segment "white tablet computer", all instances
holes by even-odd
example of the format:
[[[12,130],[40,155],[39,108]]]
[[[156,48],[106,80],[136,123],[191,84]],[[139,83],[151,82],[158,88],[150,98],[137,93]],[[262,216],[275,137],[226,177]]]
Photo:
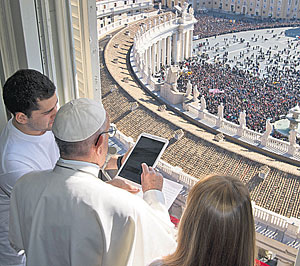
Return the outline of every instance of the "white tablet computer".
[[[144,133],[142,133],[138,138],[136,144],[127,157],[125,161],[120,168],[118,172],[117,176],[124,178],[133,182],[137,184],[141,184],[141,180],[142,168],[141,164],[145,163],[149,166],[155,167],[158,161],[162,155],[168,144],[168,140],[160,137]]]

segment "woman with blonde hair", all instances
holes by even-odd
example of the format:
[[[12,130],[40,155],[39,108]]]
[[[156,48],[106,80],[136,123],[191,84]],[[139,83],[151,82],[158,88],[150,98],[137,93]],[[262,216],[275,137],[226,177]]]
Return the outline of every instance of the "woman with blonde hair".
[[[253,266],[255,254],[255,232],[253,215],[249,192],[240,180],[230,176],[210,175],[197,183],[191,190],[188,196],[187,205],[179,224],[178,237],[178,245],[176,251],[172,254],[152,263],[151,266]]]

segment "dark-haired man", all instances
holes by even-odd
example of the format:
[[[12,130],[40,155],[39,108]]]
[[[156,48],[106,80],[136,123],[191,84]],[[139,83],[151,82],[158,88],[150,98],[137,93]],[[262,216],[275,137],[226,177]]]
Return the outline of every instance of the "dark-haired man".
[[[13,265],[25,265],[25,259],[23,255],[17,254],[15,250],[10,246],[8,238],[9,203],[11,191],[17,180],[23,175],[31,171],[40,170],[52,169],[59,157],[59,152],[51,130],[57,110],[57,97],[55,93],[56,88],[49,78],[39,72],[34,70],[27,69],[18,71],[7,80],[3,88],[3,99],[6,106],[13,116],[1,133],[0,140],[0,266]]]

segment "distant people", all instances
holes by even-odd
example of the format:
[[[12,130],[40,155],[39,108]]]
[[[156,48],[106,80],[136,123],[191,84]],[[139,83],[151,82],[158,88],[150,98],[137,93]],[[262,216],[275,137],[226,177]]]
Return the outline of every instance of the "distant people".
[[[151,266],[204,266],[253,266],[255,255],[255,231],[250,196],[248,190],[238,179],[227,176],[211,175],[198,182],[191,190],[188,196],[187,205],[179,224],[178,239],[178,245],[176,251],[172,254],[152,263]]]
[[[283,70],[269,66],[268,74],[262,79],[254,75],[248,71],[239,70],[235,67],[231,67],[218,63],[211,64],[200,58],[193,57],[184,61],[179,64],[183,73],[177,81],[178,90],[185,93],[188,82],[191,82],[193,86],[197,86],[200,92],[200,96],[204,96],[207,104],[207,108],[210,113],[217,114],[218,107],[222,102],[224,106],[224,119],[238,124],[239,113],[246,109],[247,116],[246,119],[248,128],[261,133],[265,131],[266,127],[266,120],[270,119],[274,122],[280,119],[282,115],[286,115],[291,108],[299,104],[300,98],[299,90],[300,88],[300,71],[295,71],[288,69]]]
[[[290,21],[286,22],[280,21],[269,21],[249,20],[246,18],[240,18],[236,17],[235,19],[211,15],[203,14],[197,14],[196,16],[197,22],[194,26],[194,30],[193,32],[194,36],[199,36],[199,39],[211,37],[218,35],[243,31],[247,31],[268,28],[274,28],[292,26],[298,26],[300,25],[299,21]]]
[[[3,99],[6,107],[14,117],[8,121],[6,126],[1,133],[0,140],[0,266],[13,265],[25,265],[25,256],[17,253],[9,244],[8,237],[9,204],[12,189],[16,181],[23,175],[31,171],[52,169],[59,157],[59,152],[53,135],[51,130],[57,110],[57,97],[55,93],[56,88],[52,81],[46,76],[35,70],[27,69],[16,71],[5,83],[3,89]]]
[[[252,130],[262,133],[266,130],[266,120],[270,119],[274,122],[280,119],[282,115],[286,115],[290,109],[299,103],[300,99],[299,91],[300,87],[300,79],[299,60],[295,60],[300,56],[299,47],[300,44],[288,42],[286,48],[280,51],[277,45],[270,47],[267,51],[263,51],[261,47],[254,44],[259,37],[262,41],[263,36],[260,36],[256,33],[250,33],[254,35],[247,45],[248,49],[258,50],[253,57],[240,51],[240,57],[234,55],[234,60],[227,57],[228,51],[221,53],[221,45],[211,46],[209,43],[209,37],[230,33],[262,29],[266,28],[270,35],[268,38],[273,38],[276,43],[277,39],[286,34],[284,29],[278,34],[272,34],[274,31],[269,28],[288,27],[300,26],[300,21],[287,21],[289,22],[267,20],[261,21],[249,20],[246,18],[226,18],[222,13],[222,17],[216,15],[196,14],[197,22],[194,26],[194,35],[201,39],[198,45],[201,58],[195,57],[180,63],[181,67],[185,69],[185,73],[178,80],[178,90],[184,92],[188,81],[199,88],[200,96],[204,96],[207,102],[207,110],[211,113],[216,114],[219,103],[224,103],[224,119],[238,124],[239,111],[247,110],[247,127]],[[225,50],[232,45],[241,41],[243,41],[233,34],[232,38],[224,37]],[[222,62],[211,64],[206,62],[208,55],[205,51],[212,51],[216,51],[215,55]],[[239,69],[235,66],[230,68],[228,62],[232,63],[235,62]],[[282,135],[272,133],[274,137],[283,139]],[[209,91],[221,91],[224,93],[212,93]],[[266,71],[261,71],[263,67]]]
[[[108,148],[108,142],[109,136],[114,134],[115,129],[111,128],[109,119],[102,104],[88,99],[76,99],[62,106],[58,112],[52,129],[59,147],[61,156],[53,170],[32,172],[19,179],[13,189],[11,197],[9,239],[16,250],[25,250],[27,266],[58,265],[71,266],[140,266],[147,265],[157,257],[175,251],[174,229],[164,203],[164,198],[161,191],[163,182],[162,176],[146,164],[142,165],[143,171],[141,176],[143,193],[143,199],[124,190],[117,188],[98,179],[99,169],[105,164]]]

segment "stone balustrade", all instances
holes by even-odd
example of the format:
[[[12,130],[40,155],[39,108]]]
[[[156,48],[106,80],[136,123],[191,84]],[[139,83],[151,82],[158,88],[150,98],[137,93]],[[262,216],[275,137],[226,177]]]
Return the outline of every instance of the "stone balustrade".
[[[113,22],[103,27],[102,28],[98,26],[98,39],[100,39],[107,35],[108,33],[118,29],[126,25],[127,24],[143,19],[146,17],[148,17],[155,16],[157,13],[157,11],[152,11],[154,12],[140,13],[135,15],[129,16],[120,20]]]
[[[292,238],[300,238],[300,220],[292,217],[288,218],[271,211],[265,209],[256,205],[255,202],[252,202],[253,214],[255,221],[259,222],[283,232]],[[162,160],[161,159],[158,163],[157,167],[164,172],[182,184],[189,189],[199,181],[198,179],[194,177],[183,172],[181,168],[176,166],[175,167]],[[128,149],[134,145],[133,139],[124,135],[124,134],[117,130],[115,137],[118,141]]]

